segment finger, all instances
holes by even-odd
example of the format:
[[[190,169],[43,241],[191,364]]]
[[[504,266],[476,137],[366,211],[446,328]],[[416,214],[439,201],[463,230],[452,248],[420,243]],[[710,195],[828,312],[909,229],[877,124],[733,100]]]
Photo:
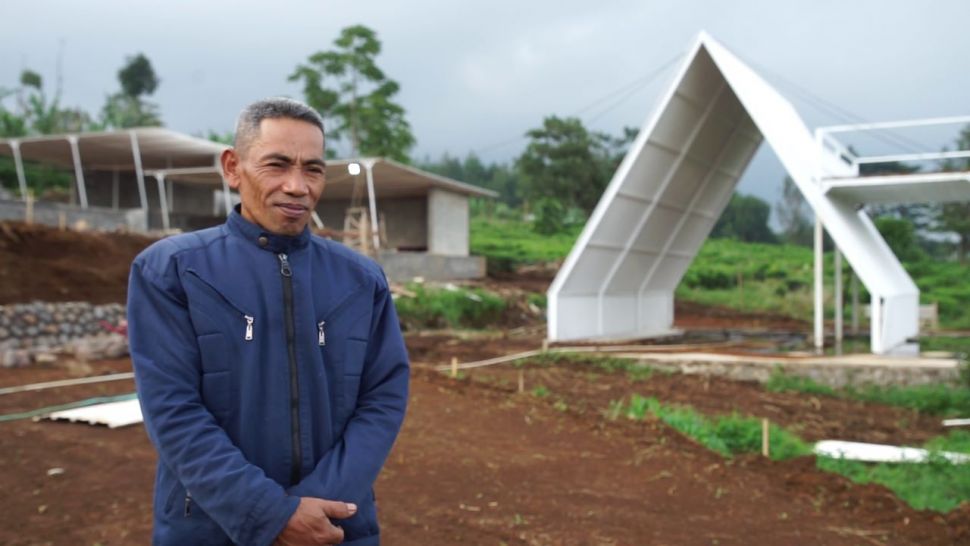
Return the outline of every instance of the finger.
[[[338,501],[333,501],[324,500],[320,504],[324,512],[328,517],[336,519],[345,519],[351,517],[356,514],[357,506],[352,503],[346,503]]]
[[[332,526],[332,529],[330,530],[331,538],[327,540],[327,544],[331,544],[335,545],[343,542],[345,537],[344,531],[341,527],[337,526]]]

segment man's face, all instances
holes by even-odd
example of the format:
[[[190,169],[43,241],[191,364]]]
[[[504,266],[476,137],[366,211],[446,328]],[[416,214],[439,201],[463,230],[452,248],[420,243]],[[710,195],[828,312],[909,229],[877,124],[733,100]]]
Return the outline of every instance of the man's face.
[[[221,159],[228,185],[240,193],[242,216],[272,233],[291,236],[300,234],[307,224],[325,185],[324,138],[319,128],[308,122],[287,118],[263,119],[259,132],[243,150],[225,150]]]

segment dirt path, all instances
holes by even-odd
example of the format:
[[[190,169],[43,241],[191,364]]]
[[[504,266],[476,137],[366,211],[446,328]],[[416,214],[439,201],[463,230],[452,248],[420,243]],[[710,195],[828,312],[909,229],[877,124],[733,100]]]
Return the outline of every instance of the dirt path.
[[[881,544],[922,545],[970,543],[970,506],[945,516],[912,510],[880,486],[856,486],[839,477],[817,471],[811,458],[775,464],[755,457],[725,460],[657,422],[606,421],[595,410],[629,379],[621,374],[592,377],[589,370],[569,366],[529,370],[569,403],[565,412],[554,409],[551,396],[543,399],[506,391],[501,374],[454,381],[420,368],[414,371],[410,411],[403,431],[377,487],[385,545],[394,546],[441,544],[631,545],[638,544],[793,544],[809,539],[813,545]],[[0,490],[7,492],[0,515],[0,544],[145,544],[150,536],[151,488],[155,455],[141,426],[112,431],[83,425],[25,421],[0,423]],[[0,398],[3,413],[92,396],[129,392],[133,386],[128,380]],[[675,377],[657,376],[635,385],[688,393],[704,386],[672,383]],[[0,369],[0,385],[26,382],[32,371]],[[92,373],[126,370],[129,364],[123,360],[94,364]],[[707,399],[728,396],[729,382],[712,381]],[[732,396],[743,402],[747,397],[744,384]],[[47,476],[50,468],[64,468],[64,474]],[[47,370],[42,380],[51,379],[56,370]],[[770,399],[785,408],[786,401]]]

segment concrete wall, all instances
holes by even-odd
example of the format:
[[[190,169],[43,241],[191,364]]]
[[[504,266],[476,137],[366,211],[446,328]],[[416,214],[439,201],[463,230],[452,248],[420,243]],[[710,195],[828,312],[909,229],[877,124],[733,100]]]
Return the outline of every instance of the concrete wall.
[[[486,273],[486,263],[484,257],[474,256],[449,256],[437,255],[419,252],[382,252],[378,259],[390,280],[397,282],[406,282],[416,277],[421,277],[427,280],[454,280],[483,278]]]
[[[377,199],[377,207],[379,214],[383,215],[387,237],[387,246],[392,249],[415,251],[424,251],[428,246],[427,200],[423,197],[406,197],[408,198]],[[343,230],[347,207],[351,206],[349,200],[321,200],[316,208],[327,229]],[[367,202],[364,198],[361,204],[366,207]]]
[[[428,234],[428,253],[452,256],[469,256],[469,219],[468,200],[466,196],[438,189],[432,189],[428,195],[428,214],[427,218]]]
[[[62,218],[67,227],[72,227],[83,221],[87,228],[102,230],[112,230],[122,228],[133,230],[143,231],[147,230],[146,219],[141,209],[123,209],[116,211],[109,208],[91,207],[85,210],[77,207],[58,203],[36,202],[33,207],[33,222],[53,226],[59,226]],[[0,200],[0,220],[11,220],[24,221],[26,217],[26,206],[23,201],[15,200]]]

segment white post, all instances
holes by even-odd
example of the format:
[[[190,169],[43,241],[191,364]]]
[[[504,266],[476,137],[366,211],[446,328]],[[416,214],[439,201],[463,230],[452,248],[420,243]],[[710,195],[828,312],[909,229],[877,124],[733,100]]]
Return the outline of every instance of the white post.
[[[170,222],[165,185],[165,173],[156,173],[155,176],[157,183],[159,197],[163,228],[167,232],[170,228]]]
[[[368,191],[369,205],[371,221],[372,237],[375,251],[380,249],[378,220],[372,170],[375,161],[371,159],[367,159],[363,161],[366,172],[366,179]]]
[[[835,314],[835,339],[836,347],[841,349],[843,338],[843,288],[842,265],[842,255],[837,246],[834,250],[834,264],[835,286],[834,302]]]
[[[67,138],[71,148],[76,180],[80,204],[83,209],[88,208],[88,203],[85,184],[78,146],[78,137],[75,135],[69,135]]]
[[[9,142],[10,144],[14,158],[16,173],[18,180],[19,188],[22,200],[27,201],[28,198],[26,181],[20,149],[20,142],[15,140]]]
[[[141,159],[140,149],[136,133],[132,129],[129,134],[135,169],[135,173],[138,186],[139,196],[141,207],[145,215],[147,226],[149,211],[146,187],[145,188],[144,172]]]
[[[824,346],[824,296],[823,273],[824,248],[823,245],[823,227],[820,218],[816,215],[815,229],[814,234],[814,344],[817,352],[822,353]]]
[[[851,292],[852,304],[851,329],[853,335],[858,335],[859,331],[859,300],[858,277],[853,270],[851,280]]]

